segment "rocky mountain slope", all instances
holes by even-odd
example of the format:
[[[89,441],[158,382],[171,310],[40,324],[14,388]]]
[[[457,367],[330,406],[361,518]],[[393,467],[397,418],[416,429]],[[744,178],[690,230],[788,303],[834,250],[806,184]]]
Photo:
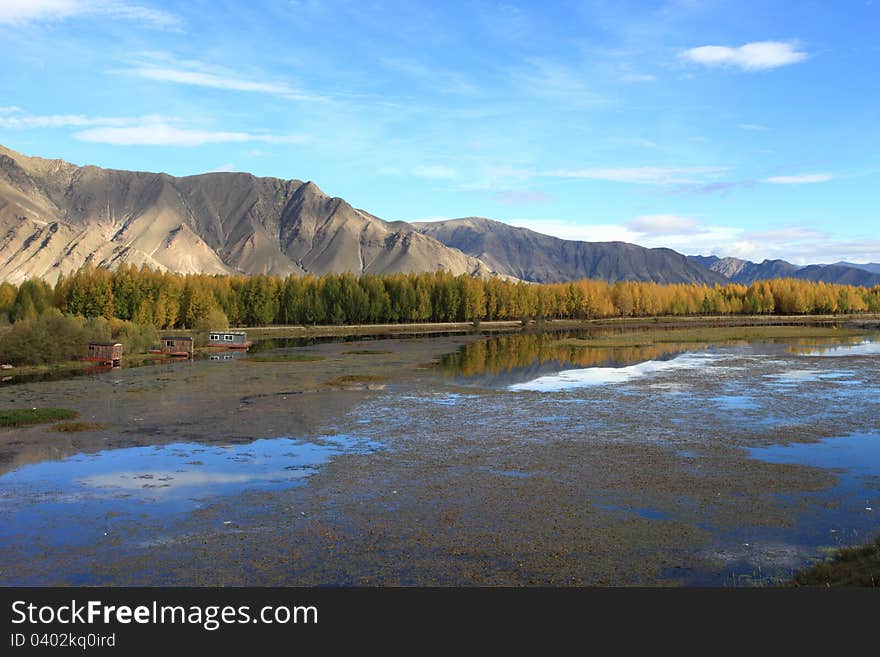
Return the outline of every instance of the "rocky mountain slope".
[[[734,258],[686,256],[669,249],[650,249],[622,242],[587,242],[564,240],[483,218],[474,217],[434,222],[387,222],[338,198],[326,195],[312,182],[255,177],[247,173],[212,173],[178,178],[162,173],[114,170],[25,156],[0,145],[0,279],[17,283],[36,276],[51,282],[89,263],[110,268],[126,263],[185,273],[322,274],[331,272],[386,273],[443,270],[458,274],[510,277],[543,284],[587,278],[704,284],[745,283],[782,276],[859,285],[880,285],[880,266],[843,263],[802,267],[780,260],[754,263]]]
[[[534,282],[547,283],[589,278],[609,280],[631,280],[667,283],[691,282],[708,284],[725,283],[724,277],[703,267],[671,249],[650,249],[623,242],[587,242],[564,240],[484,218],[471,217],[462,219],[414,224],[421,232],[482,261],[499,273]]]
[[[40,277],[50,281],[87,263],[112,267],[122,263],[143,264],[178,272],[274,274],[343,272],[386,273],[443,269],[458,274],[490,275],[485,264],[422,234],[405,223],[386,222],[322,192],[314,183],[255,177],[246,173],[214,173],[178,178],[161,173],[130,172],[75,165],[62,161],[27,157],[0,146],[0,280],[19,281],[29,277]]]

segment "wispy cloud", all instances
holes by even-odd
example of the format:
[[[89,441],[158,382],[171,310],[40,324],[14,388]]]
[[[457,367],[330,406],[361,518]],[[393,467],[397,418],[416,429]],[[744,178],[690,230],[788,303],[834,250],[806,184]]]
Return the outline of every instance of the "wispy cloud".
[[[263,133],[205,130],[174,126],[163,122],[148,122],[143,124],[121,127],[97,127],[74,133],[74,137],[78,140],[124,146],[138,145],[192,147],[216,143],[266,142],[271,143],[302,143],[306,138],[299,135],[275,135]]]
[[[8,114],[19,113],[25,111],[21,107],[15,106],[0,106],[0,114]]]
[[[0,24],[21,25],[32,23],[62,21],[70,18],[93,15],[132,21],[152,28],[179,31],[182,24],[177,17],[166,11],[142,5],[132,4],[118,0],[0,0]]]
[[[208,171],[208,173],[224,173],[235,172],[236,168],[234,164],[230,162],[222,164]]]
[[[830,237],[828,233],[811,229],[807,229],[802,227],[788,227],[782,229],[763,231],[747,232],[742,235],[743,239],[762,241],[776,241],[785,242],[797,240],[826,239]]]
[[[66,114],[52,115],[32,115],[19,110],[9,113],[0,113],[0,128],[26,129],[41,128],[87,128],[73,133],[76,140],[121,145],[197,146],[212,143],[239,142],[302,143],[307,139],[301,135],[276,135],[264,132],[224,131],[197,129],[185,126],[181,119],[156,115],[148,115],[137,117],[113,117]]]
[[[191,61],[180,62],[160,55],[159,61],[136,62],[130,68],[124,69],[123,73],[150,80],[175,84],[242,92],[270,94],[294,100],[317,102],[328,102],[328,97],[303,91],[285,82],[248,79],[233,72],[210,67],[201,62]]]
[[[536,190],[505,190],[494,193],[492,197],[495,202],[504,205],[523,205],[527,204],[547,202],[555,199],[555,196]]]
[[[456,179],[458,176],[457,170],[445,165],[436,164],[432,165],[423,165],[417,166],[412,170],[412,174],[418,177],[429,179],[446,180]]]
[[[646,82],[657,80],[657,76],[650,74],[626,73],[628,74],[624,74],[619,78],[623,82],[631,83]]]
[[[654,141],[648,139],[635,137],[631,137],[627,138],[623,138],[619,141],[626,144],[643,148],[649,148],[653,149],[658,147],[658,144]]]
[[[680,57],[688,61],[706,66],[713,67],[721,66],[738,68],[747,71],[754,71],[770,69],[797,63],[806,59],[808,55],[795,42],[764,41],[750,43],[737,47],[710,45],[693,48],[681,52]]]
[[[10,116],[0,116],[0,127],[20,129],[43,128],[81,127],[92,126],[114,126],[118,127],[146,123],[154,123],[169,120],[159,115],[149,115],[138,117],[109,117],[62,114],[56,115],[39,115],[23,114],[20,109]]]
[[[753,131],[767,131],[770,129],[765,126],[759,124],[751,123],[741,123],[737,125],[737,127],[744,130]]]
[[[742,180],[738,181],[720,181],[704,183],[690,184],[680,185],[666,192],[669,195],[709,195],[714,194],[725,195],[739,188],[752,188],[757,184],[755,180]]]
[[[478,89],[466,77],[456,72],[441,70],[430,67],[414,59],[404,58],[381,58],[380,63],[387,68],[402,73],[411,78],[429,84],[435,91],[466,95],[472,94]]]
[[[586,81],[587,77],[577,69],[545,58],[532,58],[527,60],[527,67],[517,69],[510,72],[513,81],[522,91],[530,96],[555,99],[567,105],[587,107],[608,104],[610,101],[608,97],[598,92]]]
[[[833,175],[828,173],[814,173],[812,174],[791,175],[768,177],[763,182],[774,184],[812,184],[826,182],[833,179]]]
[[[661,167],[644,166],[640,167],[567,169],[558,169],[534,174],[541,177],[548,177],[582,179],[598,180],[647,185],[689,184],[723,173],[727,169],[722,167]]]

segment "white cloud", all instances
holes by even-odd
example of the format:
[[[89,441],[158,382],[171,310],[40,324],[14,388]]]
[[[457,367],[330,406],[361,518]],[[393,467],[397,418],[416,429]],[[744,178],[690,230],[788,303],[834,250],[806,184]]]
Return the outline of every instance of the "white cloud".
[[[326,102],[328,97],[307,93],[297,89],[284,82],[274,82],[251,80],[228,72],[208,71],[200,62],[188,62],[189,66],[175,65],[170,66],[157,64],[138,64],[124,72],[139,77],[156,81],[193,86],[233,91],[272,94],[290,99],[317,102]]]
[[[421,165],[416,167],[412,171],[413,175],[422,178],[444,180],[451,180],[458,177],[457,171],[445,165]]]
[[[92,117],[81,115],[35,115],[21,114],[21,109],[12,116],[0,116],[0,127],[7,128],[16,128],[20,129],[101,126],[124,126],[147,122],[157,122],[165,120],[162,116],[152,115],[140,117]]]
[[[775,184],[809,184],[826,182],[832,180],[833,175],[828,173],[817,173],[813,174],[792,175],[782,176],[776,176],[765,179],[764,182]]]
[[[275,135],[263,132],[217,131],[194,129],[183,126],[180,119],[158,115],[149,115],[138,117],[111,117],[76,115],[30,115],[17,112],[10,115],[0,115],[0,128],[30,129],[35,128],[88,128],[74,133],[75,138],[84,141],[122,145],[162,145],[195,146],[211,143],[242,142],[299,143],[306,141],[306,137],[299,135]]]
[[[756,131],[767,131],[768,129],[767,127],[759,124],[749,123],[742,123],[736,126],[743,130]]]
[[[712,177],[725,171],[723,167],[657,167],[646,166],[636,167],[609,168],[605,167],[581,169],[560,169],[534,174],[541,177],[550,177],[601,180],[607,181],[651,185],[687,184],[696,182],[708,177]]]
[[[698,222],[689,218],[676,215],[646,215],[619,224],[599,223],[578,223],[549,219],[510,219],[507,223],[564,239],[596,242],[622,241],[650,248],[670,248],[687,255],[705,255],[730,256],[758,262],[768,259],[782,259],[800,265],[843,260],[861,262],[880,262],[880,240],[875,238],[857,239],[840,239],[818,230],[796,226],[756,232],[737,227]]]
[[[639,216],[625,223],[624,226],[631,231],[642,234],[654,235],[685,234],[698,231],[698,222],[693,218],[672,214],[653,214]]]
[[[210,170],[208,173],[220,173],[235,172],[237,167],[232,163],[224,163]]]
[[[150,123],[121,127],[110,126],[93,128],[75,133],[74,138],[84,141],[126,146],[135,145],[149,145],[191,147],[215,143],[267,142],[272,143],[301,143],[306,139],[302,136],[296,135],[275,136],[270,134],[230,131],[213,131],[178,127],[162,122]]]
[[[638,234],[622,225],[616,224],[590,224],[576,223],[550,219],[513,219],[505,223],[563,239],[569,240],[602,242],[616,241],[637,242]]]
[[[2,106],[0,109],[0,114],[8,114],[24,112],[22,108],[17,106]]]
[[[180,30],[180,20],[168,12],[139,5],[130,4],[119,0],[0,0],[0,24],[21,25],[29,23],[52,21],[60,21],[78,16],[99,15],[117,19],[130,20],[158,29]]]
[[[709,45],[689,49],[679,53],[682,58],[692,62],[707,66],[729,66],[751,71],[771,69],[800,62],[807,58],[807,53],[799,50],[797,44],[792,42],[764,41],[748,43],[739,47],[733,47]]]
[[[631,83],[654,81],[658,78],[654,75],[650,74],[646,74],[628,73],[621,76],[620,80],[624,82]]]
[[[788,227],[786,228],[744,233],[742,238],[751,240],[788,242],[802,240],[827,239],[831,237],[828,233],[820,231],[798,227]]]

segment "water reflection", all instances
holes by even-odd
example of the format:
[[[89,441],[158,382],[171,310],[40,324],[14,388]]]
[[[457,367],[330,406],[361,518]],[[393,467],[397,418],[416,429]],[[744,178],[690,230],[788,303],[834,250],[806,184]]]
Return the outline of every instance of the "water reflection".
[[[880,336],[834,338],[763,338],[759,340],[726,340],[721,343],[693,342],[664,342],[662,332],[645,332],[640,344],[623,346],[592,346],[578,342],[588,338],[612,343],[619,331],[608,329],[590,331],[564,331],[508,334],[465,345],[456,352],[443,357],[437,367],[445,376],[457,378],[460,384],[493,387],[509,387],[514,390],[558,390],[574,386],[584,386],[626,382],[649,374],[675,369],[699,367],[719,359],[707,351],[717,352],[720,344],[730,348],[728,357],[763,358],[787,354],[837,356],[859,356],[880,354]],[[820,373],[807,369],[775,374],[781,384],[838,377],[845,378],[851,373]],[[757,345],[761,345],[761,354],[756,351]]]
[[[109,525],[107,518],[131,515],[153,518],[167,518],[202,507],[220,497],[234,495],[250,490],[269,490],[303,485],[309,476],[332,457],[345,453],[368,453],[381,448],[378,443],[358,436],[334,435],[307,442],[285,438],[257,440],[251,443],[220,447],[191,443],[117,449],[24,466],[0,477],[0,544],[28,545],[31,541],[59,546],[81,544],[92,540]]]
[[[796,529],[797,542],[821,545],[827,542],[829,533],[838,535],[838,538],[854,537],[857,543],[872,537],[876,533],[880,499],[880,433],[858,433],[852,435],[828,438],[813,442],[801,443],[795,442],[748,449],[751,458],[772,463],[805,465],[835,470],[839,481],[833,488],[805,494],[819,502],[808,522],[802,522]]]
[[[649,375],[677,370],[698,369],[718,360],[719,355],[705,354],[685,354],[669,360],[651,360],[623,367],[599,367],[565,370],[556,374],[543,376],[526,382],[510,385],[509,390],[520,391],[553,392],[574,388],[598,385],[625,383]]]
[[[531,380],[542,373],[557,372],[565,369],[595,367],[620,368],[648,361],[660,361],[671,358],[688,350],[704,349],[709,345],[667,343],[617,347],[590,347],[569,343],[567,339],[578,338],[588,335],[582,332],[561,333],[530,333],[505,335],[466,345],[456,352],[443,357],[438,367],[446,376],[472,379],[479,377],[486,379],[481,383],[489,383],[494,380],[505,385],[518,381]]]
[[[807,348],[799,347],[793,348],[792,351],[801,355],[831,357],[864,356],[871,356],[880,355],[880,341],[874,340],[854,340],[849,344],[830,346],[826,344],[818,347]]]

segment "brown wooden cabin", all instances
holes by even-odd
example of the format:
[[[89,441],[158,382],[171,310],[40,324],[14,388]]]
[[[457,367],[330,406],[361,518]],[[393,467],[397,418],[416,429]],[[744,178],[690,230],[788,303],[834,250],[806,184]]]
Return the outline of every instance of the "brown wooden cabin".
[[[106,342],[92,342],[88,344],[88,354],[85,360],[95,362],[114,367],[120,367],[123,354],[123,345],[120,343]]]
[[[166,356],[172,357],[189,358],[193,358],[193,338],[184,336],[161,336],[159,348],[155,350],[150,350],[154,353],[159,353]]]

